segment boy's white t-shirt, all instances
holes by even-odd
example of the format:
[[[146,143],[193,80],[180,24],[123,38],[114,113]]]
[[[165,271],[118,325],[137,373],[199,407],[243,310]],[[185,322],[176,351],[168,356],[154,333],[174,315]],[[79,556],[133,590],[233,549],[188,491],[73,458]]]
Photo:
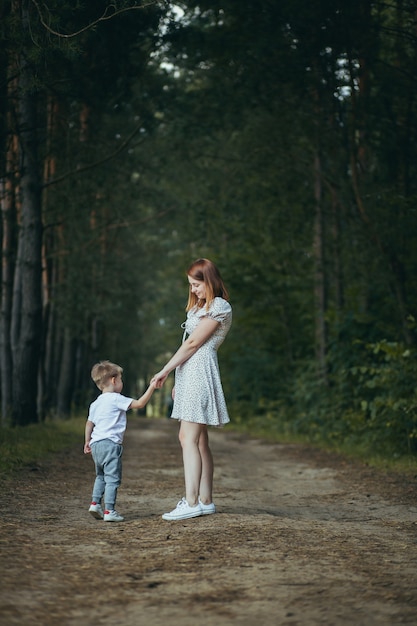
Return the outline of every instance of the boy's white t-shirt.
[[[113,392],[104,392],[90,405],[88,418],[94,425],[91,438],[91,443],[106,439],[110,439],[116,443],[122,444],[127,422],[126,412],[134,398],[129,398],[119,393]]]

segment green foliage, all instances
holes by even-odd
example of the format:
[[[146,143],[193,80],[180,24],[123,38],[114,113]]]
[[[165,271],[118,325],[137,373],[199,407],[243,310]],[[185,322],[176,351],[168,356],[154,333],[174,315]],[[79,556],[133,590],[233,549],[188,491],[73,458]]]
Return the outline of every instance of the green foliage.
[[[85,420],[75,419],[60,421],[51,421],[41,424],[31,424],[27,426],[14,428],[0,427],[0,472],[4,476],[17,469],[37,463],[49,455],[79,443],[81,449],[83,442],[83,433],[85,425]]]
[[[363,365],[351,368],[350,373],[353,378],[355,394],[354,399],[354,407],[358,412],[356,429],[359,435],[366,437],[370,444],[380,447],[381,451],[389,451],[400,454],[417,452],[417,350],[410,348],[406,348],[403,343],[383,341],[366,345],[366,359]]]
[[[179,345],[187,291],[184,269],[195,257],[206,256],[218,263],[231,294],[235,323],[218,356],[232,419],[274,432],[335,446],[352,445],[389,454],[415,454],[415,336],[405,320],[417,307],[413,280],[417,270],[416,237],[417,90],[415,76],[415,12],[413,3],[284,0],[278,3],[262,0],[212,2],[188,0],[179,3],[185,14],[183,21],[172,16],[158,29],[158,19],[170,6],[159,3],[95,26],[70,42],[61,41],[42,29],[34,31],[30,57],[45,92],[56,95],[60,122],[42,149],[52,151],[61,182],[48,188],[44,207],[46,262],[51,268],[50,294],[58,327],[67,329],[76,342],[84,390],[91,359],[107,357],[122,362],[130,386],[147,378]],[[101,14],[103,4],[96,1],[73,6],[50,3],[50,27],[63,33],[81,29]],[[324,319],[327,374],[324,381],[317,365],[315,324]],[[317,205],[323,216],[321,240],[323,266],[318,268],[314,243]],[[317,269],[323,275],[324,295],[320,310],[314,291]],[[72,392],[73,406],[85,402],[85,396]],[[125,150],[117,149],[130,136]]]
[[[349,451],[355,450],[364,456],[395,458],[417,455],[417,351],[397,342],[382,341],[373,343],[355,342],[351,352],[347,353],[345,367],[336,368],[330,377],[331,384],[327,386],[318,384],[314,361],[305,363],[299,372],[291,396],[280,402],[268,403],[263,412],[258,411],[258,415],[265,414],[264,424],[269,423],[271,430],[284,436],[301,437],[311,442]],[[349,364],[348,360],[355,360],[355,364]]]

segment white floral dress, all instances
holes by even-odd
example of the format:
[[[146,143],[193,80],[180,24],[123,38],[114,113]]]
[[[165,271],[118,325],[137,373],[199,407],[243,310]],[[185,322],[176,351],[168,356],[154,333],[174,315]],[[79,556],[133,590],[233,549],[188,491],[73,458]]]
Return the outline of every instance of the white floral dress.
[[[217,350],[224,340],[230,328],[232,321],[232,309],[229,303],[221,297],[216,297],[212,302],[208,310],[204,308],[194,308],[188,312],[186,321],[181,325],[185,330],[183,340],[193,332],[202,318],[209,317],[218,321],[219,325],[209,338],[188,360],[176,368],[175,377],[175,393],[174,404],[171,417],[175,419],[215,426],[220,426],[230,422],[222,387],[217,356]]]

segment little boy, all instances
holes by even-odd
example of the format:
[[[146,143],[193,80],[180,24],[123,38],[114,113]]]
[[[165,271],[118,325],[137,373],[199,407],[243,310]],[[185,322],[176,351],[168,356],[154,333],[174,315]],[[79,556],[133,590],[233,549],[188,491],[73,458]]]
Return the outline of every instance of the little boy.
[[[122,374],[123,370],[120,366],[109,361],[102,361],[92,366],[91,377],[102,393],[90,406],[85,429],[85,437],[84,454],[91,453],[95,464],[96,476],[93,489],[92,500],[89,511],[93,517],[109,522],[120,522],[125,520],[115,509],[117,490],[121,483],[122,465],[123,439],[127,423],[126,410],[131,409],[140,409],[146,405],[154,392],[155,387],[152,383],[143,395],[137,400],[123,396],[121,392],[123,387]],[[103,495],[104,499],[105,510],[102,509],[101,502]]]

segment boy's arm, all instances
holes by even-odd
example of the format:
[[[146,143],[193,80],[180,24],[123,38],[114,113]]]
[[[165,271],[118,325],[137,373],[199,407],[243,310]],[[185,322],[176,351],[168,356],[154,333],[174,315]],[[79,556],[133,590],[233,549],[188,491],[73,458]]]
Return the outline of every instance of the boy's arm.
[[[129,409],[140,409],[144,407],[149,401],[155,389],[155,384],[151,383],[148,388],[145,392],[139,399],[135,400],[132,401],[129,407]]]
[[[94,423],[87,419],[86,425],[85,428],[85,436],[84,453],[86,454],[91,453],[91,449],[90,444],[92,432],[94,428]]]

